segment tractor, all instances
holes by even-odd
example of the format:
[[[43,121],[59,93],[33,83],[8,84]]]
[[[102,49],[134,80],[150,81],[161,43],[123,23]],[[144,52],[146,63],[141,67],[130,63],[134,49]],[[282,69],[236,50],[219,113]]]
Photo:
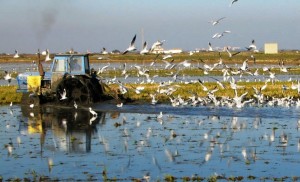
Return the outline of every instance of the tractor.
[[[53,61],[50,67],[50,70],[45,72],[40,60],[40,54],[38,54],[38,72],[28,72],[22,73],[17,76],[18,87],[17,92],[23,93],[22,102],[24,104],[33,104],[37,106],[43,103],[50,102],[55,102],[64,105],[70,105],[77,104],[86,105],[111,98],[110,96],[104,94],[104,84],[97,76],[95,71],[90,69],[89,56],[88,54],[58,54],[54,56]]]

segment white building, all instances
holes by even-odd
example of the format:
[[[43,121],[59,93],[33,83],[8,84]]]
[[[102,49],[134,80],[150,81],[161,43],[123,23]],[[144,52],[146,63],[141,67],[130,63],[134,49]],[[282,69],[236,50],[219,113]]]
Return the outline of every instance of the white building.
[[[183,50],[178,48],[174,49],[173,49],[162,51],[166,54],[178,54],[183,52]]]
[[[265,43],[264,46],[264,53],[267,54],[277,54],[278,52],[278,44],[276,43]]]

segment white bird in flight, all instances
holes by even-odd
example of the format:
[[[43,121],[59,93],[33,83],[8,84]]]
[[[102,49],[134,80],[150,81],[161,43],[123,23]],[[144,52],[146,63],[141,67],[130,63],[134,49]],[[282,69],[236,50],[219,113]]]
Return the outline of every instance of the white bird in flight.
[[[232,5],[238,1],[239,0],[232,0],[229,6],[231,7]]]
[[[76,110],[78,107],[78,106],[74,100],[74,106]]]
[[[10,85],[12,79],[11,75],[12,74],[7,71],[5,71],[6,76],[5,74],[4,78],[7,82],[8,80],[8,85]]]
[[[226,18],[227,17],[221,17],[223,18],[218,18],[220,19],[210,21],[210,23],[214,26],[220,23],[220,21]]]
[[[253,39],[250,45],[247,47],[245,48],[249,51],[258,52],[257,48],[255,44],[255,40]]]
[[[101,68],[100,67],[97,73],[98,74],[102,74],[106,68],[107,68],[111,65],[110,64],[109,62],[108,64],[104,66]]]
[[[45,62],[50,61],[51,61],[50,54],[48,49],[46,49],[46,53]]]
[[[217,33],[212,36],[213,39],[218,38],[219,38],[223,37],[225,33],[231,33],[231,31],[226,30],[226,31],[221,32],[223,33]]]
[[[172,55],[169,54],[162,57],[164,58],[161,59],[165,60],[169,58],[172,58]]]
[[[18,52],[19,51],[15,50],[15,54],[14,54],[13,58],[19,58]]]
[[[135,51],[136,49],[134,44],[136,39],[136,35],[135,35],[132,40],[129,46],[123,53],[124,54],[125,54],[129,52]]]
[[[140,52],[141,56],[142,55],[149,53],[149,50],[147,48],[147,42],[145,41],[143,45],[143,48]]]
[[[103,55],[107,55],[109,53],[107,52],[105,47],[103,47],[102,50],[101,54]]]
[[[95,112],[90,106],[89,109],[90,112],[93,116],[97,116],[98,115],[97,112]]]
[[[65,88],[64,87],[63,93],[60,93],[61,97],[60,101],[61,100],[63,100],[67,99],[66,95],[67,93]]]
[[[164,44],[162,43],[166,41],[165,40],[159,41],[159,40],[155,42],[155,44],[154,42],[150,50],[151,53],[157,46],[161,46]]]
[[[208,44],[209,49],[208,47],[208,51],[212,52],[213,50],[213,49],[210,42]]]

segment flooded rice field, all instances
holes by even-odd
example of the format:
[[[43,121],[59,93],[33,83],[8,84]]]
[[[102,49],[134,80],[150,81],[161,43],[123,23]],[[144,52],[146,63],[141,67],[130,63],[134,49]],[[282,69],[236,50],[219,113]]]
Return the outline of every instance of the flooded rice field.
[[[0,71],[6,71],[18,73],[31,72],[37,72],[37,68],[36,64],[28,63],[18,63],[17,65],[14,63],[1,63]],[[108,83],[108,84],[116,82],[116,79],[123,83],[147,83],[150,81],[145,77],[137,75],[130,75],[127,77],[123,77],[125,75],[117,76],[112,73],[110,78],[108,77],[104,79],[104,82]],[[219,80],[223,80],[223,76],[213,76],[213,79],[211,75],[194,76],[186,75],[182,74],[178,74],[177,81],[183,83],[197,81],[200,77],[203,82],[215,82],[217,78]],[[123,69],[123,64],[119,63],[109,63],[104,61],[104,62],[95,63],[91,63],[90,67],[98,70],[104,67],[108,66],[104,71],[119,71]],[[238,81],[245,81],[250,82],[263,81],[270,77],[268,73],[265,73],[260,75],[255,76],[247,74],[241,75],[231,75]],[[136,65],[141,66],[145,69],[152,70],[165,70],[165,63],[158,63],[152,66],[145,64],[127,63],[127,70],[137,70]],[[151,81],[158,83],[161,82],[166,82],[174,80],[173,73],[170,69],[170,74],[160,75],[153,75]],[[293,74],[280,74],[276,75],[276,79],[282,81],[290,81],[299,79],[299,75]],[[43,63],[44,70],[49,72],[51,63],[47,62],[48,63]],[[198,69],[198,67],[203,67],[203,65],[193,64],[189,69]],[[0,85],[8,85],[8,81],[0,78]],[[254,69],[262,69],[263,65],[252,65],[251,68]],[[17,81],[14,77],[9,84],[12,85],[18,85]],[[229,66],[236,69],[241,65],[233,64]],[[275,68],[279,66],[275,65],[268,65],[269,68],[273,67]]]
[[[224,178],[241,176],[245,179],[266,179],[281,178],[290,180],[299,178],[300,158],[300,108],[294,107],[245,107],[240,109],[225,107],[184,106],[175,108],[169,105],[124,105],[121,109],[110,103],[106,104],[98,104],[91,106],[99,114],[94,118],[87,108],[60,108],[56,106],[46,105],[41,108],[32,109],[27,106],[14,105],[0,107],[1,118],[0,127],[1,144],[0,155],[0,176],[3,180],[21,178],[35,179],[37,175],[62,180],[93,180],[118,179],[123,180],[140,179],[153,181],[161,180],[170,175],[177,178],[190,177],[200,177],[207,179],[213,176]]]

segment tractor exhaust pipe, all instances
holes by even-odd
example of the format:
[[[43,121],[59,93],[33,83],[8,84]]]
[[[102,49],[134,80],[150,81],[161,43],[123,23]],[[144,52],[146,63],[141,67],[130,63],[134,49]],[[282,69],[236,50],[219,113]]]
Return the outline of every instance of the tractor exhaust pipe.
[[[42,76],[43,77],[45,73],[43,67],[43,66],[40,59],[40,51],[38,48],[38,69],[40,76]]]

